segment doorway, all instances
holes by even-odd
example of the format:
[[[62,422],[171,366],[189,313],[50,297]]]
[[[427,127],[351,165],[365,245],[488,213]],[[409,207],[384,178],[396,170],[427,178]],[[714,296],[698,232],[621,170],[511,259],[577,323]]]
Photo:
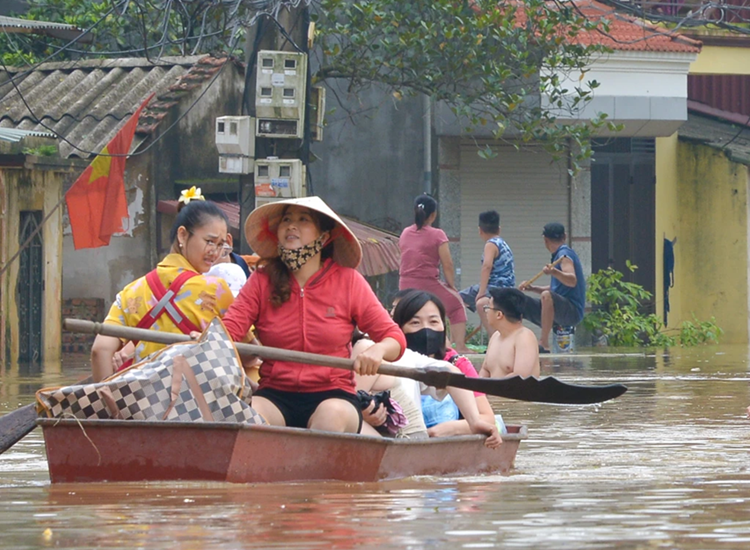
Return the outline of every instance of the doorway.
[[[17,285],[17,298],[19,321],[19,361],[36,363],[41,361],[43,348],[42,343],[43,298],[44,282],[43,245],[42,230],[36,232],[32,240],[22,251],[19,258],[19,269]],[[42,211],[20,211],[19,246],[23,245],[39,227],[42,221]]]
[[[596,140],[593,144],[594,154],[591,171],[592,272],[612,267],[624,274],[623,280],[641,285],[653,295],[655,290],[655,142],[652,138],[618,138],[605,140]],[[639,268],[631,273],[625,265],[628,260]],[[653,299],[648,310],[654,311]]]

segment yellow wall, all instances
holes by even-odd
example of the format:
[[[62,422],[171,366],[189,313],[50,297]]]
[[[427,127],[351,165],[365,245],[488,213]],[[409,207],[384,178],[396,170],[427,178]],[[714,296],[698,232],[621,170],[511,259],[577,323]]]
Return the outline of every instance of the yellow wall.
[[[63,184],[61,174],[50,170],[3,169],[3,181],[6,201],[4,214],[6,230],[0,243],[4,260],[8,262],[19,249],[20,210],[41,210],[44,218],[61,199]],[[44,360],[54,362],[60,360],[61,342],[62,253],[62,208],[58,208],[45,223],[42,232],[45,287],[43,297],[43,346]],[[19,263],[16,258],[2,278],[3,309],[2,314],[5,318],[8,338],[6,344],[9,348],[11,365],[17,362],[19,350],[19,320],[16,293]],[[1,357],[5,359],[5,349]]]
[[[719,74],[750,75],[750,52],[747,48],[720,46],[703,46],[703,47],[696,60],[690,65],[689,74],[693,75],[706,74]]]
[[[675,287],[670,290],[670,327],[675,327],[683,321],[692,319],[693,312],[701,321],[715,315],[717,323],[725,332],[722,341],[729,343],[748,343],[748,171],[746,166],[732,162],[720,151],[706,146],[680,142],[674,137],[657,140],[657,298],[661,298],[663,240],[664,234],[670,239],[677,237],[675,248]],[[658,299],[659,312],[663,312],[663,301]]]
[[[676,134],[665,138],[656,138],[656,149],[655,153],[656,165],[656,181],[655,200],[656,204],[655,237],[656,241],[655,246],[656,257],[655,266],[655,291],[656,313],[663,319],[664,308],[663,289],[663,242],[664,238],[671,240],[679,234],[679,213],[677,207],[677,161],[678,139]],[[675,289],[670,290],[670,302],[669,325],[674,326],[674,320],[682,318],[681,305],[676,295]]]

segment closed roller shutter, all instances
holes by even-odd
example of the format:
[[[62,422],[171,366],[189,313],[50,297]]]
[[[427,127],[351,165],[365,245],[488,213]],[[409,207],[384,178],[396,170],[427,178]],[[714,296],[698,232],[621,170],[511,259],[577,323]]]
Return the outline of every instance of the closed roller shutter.
[[[466,287],[478,283],[484,242],[479,238],[477,230],[478,216],[481,212],[493,209],[499,211],[501,222],[501,235],[508,243],[514,254],[517,284],[537,273],[550,260],[550,254],[543,245],[541,234],[544,224],[553,221],[563,223],[567,230],[569,206],[568,179],[565,161],[553,162],[551,156],[540,147],[531,149],[517,150],[512,147],[496,147],[497,157],[490,159],[481,159],[477,154],[477,146],[474,142],[462,144],[460,166],[461,196],[461,286]],[[536,284],[549,285],[549,277],[542,277]],[[471,315],[470,322],[477,323],[476,317]]]

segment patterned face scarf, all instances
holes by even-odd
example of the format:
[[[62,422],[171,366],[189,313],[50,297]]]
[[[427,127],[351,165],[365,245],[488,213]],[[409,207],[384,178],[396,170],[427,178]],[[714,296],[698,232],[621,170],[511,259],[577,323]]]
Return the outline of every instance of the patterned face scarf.
[[[314,242],[296,249],[288,249],[279,244],[278,247],[279,256],[283,263],[292,271],[297,271],[313,257],[321,251],[326,240],[330,236],[326,233],[322,233]]]

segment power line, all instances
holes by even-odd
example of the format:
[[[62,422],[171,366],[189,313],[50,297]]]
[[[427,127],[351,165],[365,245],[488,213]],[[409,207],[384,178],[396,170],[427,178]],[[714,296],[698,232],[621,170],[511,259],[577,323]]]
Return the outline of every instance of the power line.
[[[118,4],[114,4],[112,8],[108,12],[80,34],[72,40],[39,62],[37,66],[42,64],[48,61],[65,50],[70,46],[77,43],[82,37],[88,34],[107,18],[110,15],[117,9]],[[28,70],[16,75],[9,80],[13,83],[18,78],[24,77],[35,69],[31,68]],[[126,4],[131,0],[121,0],[119,4]]]

